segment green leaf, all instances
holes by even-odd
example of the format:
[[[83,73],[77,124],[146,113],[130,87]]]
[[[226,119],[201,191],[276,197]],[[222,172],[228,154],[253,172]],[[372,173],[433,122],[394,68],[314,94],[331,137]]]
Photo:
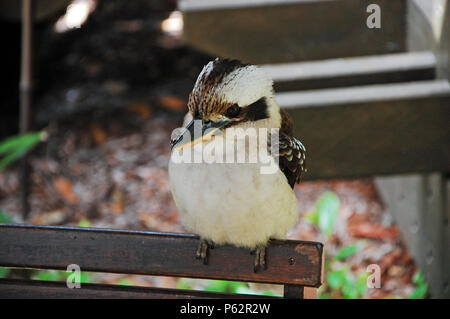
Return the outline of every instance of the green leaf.
[[[30,133],[22,135],[13,136],[8,138],[0,143],[0,154],[3,154],[10,153],[18,149],[21,149],[30,147],[30,145],[33,145],[40,141],[42,132],[33,132],[35,133]]]
[[[318,226],[319,219],[317,210],[313,210],[315,211],[309,213],[304,216],[304,219],[311,223],[312,224]]]
[[[4,155],[0,162],[0,171],[27,152],[32,148],[39,142],[45,140],[47,137],[47,133],[44,131],[15,136],[8,138],[0,143],[0,154]]]
[[[254,291],[247,286],[242,286],[238,288],[235,293],[237,294],[241,294],[256,295],[261,295],[261,293],[257,292]]]
[[[346,280],[347,270],[345,269],[341,269],[337,270],[334,270],[328,273],[326,277],[327,283],[330,288],[335,289],[340,289],[344,284]]]
[[[265,291],[267,292],[263,292],[262,295],[267,296],[275,296],[273,297],[278,296],[276,294],[270,291]]]
[[[81,272],[80,275],[80,283],[89,283],[90,281],[90,279],[88,273],[84,272]]]
[[[344,283],[342,289],[341,287],[342,294],[345,299],[357,299],[359,296],[356,280],[353,277],[351,272],[347,269],[346,275],[344,279]]]
[[[130,286],[133,284],[130,281],[124,278],[120,280],[119,280],[117,284],[120,285],[126,286]]]
[[[324,293],[322,294],[321,294],[317,297],[320,299],[331,299],[331,294],[329,293]]]
[[[4,211],[0,209],[0,223],[14,223],[14,220],[7,215]]]
[[[204,287],[205,292],[206,291],[217,292],[236,293],[242,288],[248,288],[247,284],[243,282],[228,281],[220,280],[211,280],[208,285]]]
[[[19,158],[25,153],[20,150],[18,150],[11,153],[4,157],[0,160],[0,171],[1,171],[7,166],[15,160]]]
[[[316,204],[315,212],[318,216],[318,224],[319,228],[325,235],[329,237],[333,232],[335,223],[339,210],[340,206],[340,202],[338,197],[335,193],[331,192],[327,192],[321,196],[318,200]]]
[[[228,284],[227,291],[230,293],[238,293],[239,289],[244,288],[248,288],[248,286],[246,283],[242,282],[229,281]]]
[[[0,278],[6,278],[9,272],[9,269],[7,268],[0,267]]]
[[[207,284],[204,288],[205,291],[216,292],[227,292],[227,283],[226,281],[218,280],[211,280],[208,285]]]
[[[422,274],[420,270],[418,271],[414,274],[414,275],[412,280],[414,284],[418,285],[422,283],[424,283],[423,275]]]
[[[184,279],[182,278],[178,281],[177,286],[177,288],[180,289],[185,289],[192,290],[192,289],[191,285]]]
[[[48,281],[59,281],[64,280],[66,279],[66,275],[65,272],[61,271],[51,270],[41,270],[36,274],[36,278],[37,280]]]
[[[423,283],[418,286],[417,286],[410,296],[407,298],[412,299],[422,299],[426,297],[427,295],[428,285],[425,283]]]
[[[342,294],[345,299],[357,299],[359,295],[358,296],[358,292],[355,286],[356,285],[350,284],[346,284],[348,285],[344,285],[342,289]]]
[[[88,219],[84,218],[83,219],[82,218],[78,224],[79,227],[89,227],[91,226],[91,222]]]
[[[356,284],[356,287],[359,297],[361,297],[365,295],[368,289],[367,284],[367,279],[369,276],[369,274],[365,272],[358,277]]]
[[[334,257],[335,260],[342,260],[347,258],[353,255],[358,251],[359,247],[360,246],[356,243],[351,245],[345,246],[339,250],[337,254]]]
[[[424,279],[422,274],[421,271],[417,271],[413,277],[413,282],[416,286],[415,290],[412,293],[409,297],[409,299],[422,299],[426,297],[427,296],[428,286]]]

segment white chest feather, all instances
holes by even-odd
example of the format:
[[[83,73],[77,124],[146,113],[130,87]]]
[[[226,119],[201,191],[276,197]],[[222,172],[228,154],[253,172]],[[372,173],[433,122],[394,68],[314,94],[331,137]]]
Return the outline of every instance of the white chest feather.
[[[255,163],[177,163],[171,160],[169,166],[169,178],[174,199],[179,210],[181,220],[186,229],[218,244],[228,243],[245,247],[253,248],[261,244],[265,244],[269,238],[282,238],[291,227],[295,225],[298,218],[298,207],[297,200],[283,173],[279,170],[271,174],[262,174],[260,167],[265,164]]]

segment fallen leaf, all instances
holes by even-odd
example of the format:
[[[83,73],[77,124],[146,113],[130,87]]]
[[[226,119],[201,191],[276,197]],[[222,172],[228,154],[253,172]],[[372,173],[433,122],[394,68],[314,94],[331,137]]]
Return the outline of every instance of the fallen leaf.
[[[96,143],[96,144],[100,145],[104,143],[106,139],[107,135],[104,130],[103,130],[96,124],[92,124],[90,128],[90,131],[93,138]]]
[[[177,111],[182,111],[186,110],[186,106],[184,101],[181,99],[175,96],[171,96],[167,95],[169,96],[164,96],[159,98],[159,101],[162,106],[168,109],[174,110]]]
[[[388,275],[392,277],[400,277],[402,276],[404,272],[404,268],[397,265],[392,265],[392,266],[388,268]]]
[[[104,87],[110,94],[117,95],[121,94],[128,90],[128,85],[125,83],[121,81],[111,80],[107,80],[109,81],[104,82]]]
[[[72,183],[67,179],[62,177],[58,177],[54,179],[54,186],[58,193],[64,197],[64,199],[68,201],[69,203],[74,204],[78,203],[79,200],[77,196],[74,192],[72,188]]]
[[[66,218],[66,216],[62,210],[54,210],[56,211],[47,212],[33,218],[32,222],[33,224],[46,225],[58,225],[64,222]]]
[[[128,109],[136,113],[140,116],[141,119],[145,119],[144,120],[149,118],[152,112],[150,105],[147,103],[139,101],[133,101],[135,102],[131,102],[128,106]]]
[[[364,223],[358,223],[349,225],[347,229],[349,234],[353,237],[358,238],[370,238],[384,240],[394,240],[398,235],[398,228],[395,226],[391,226],[387,227],[380,225],[373,225],[366,222]]]
[[[112,212],[117,215],[123,213],[125,205],[124,204],[124,197],[125,199],[124,193],[119,190],[115,189],[112,194],[112,202],[110,207]]]

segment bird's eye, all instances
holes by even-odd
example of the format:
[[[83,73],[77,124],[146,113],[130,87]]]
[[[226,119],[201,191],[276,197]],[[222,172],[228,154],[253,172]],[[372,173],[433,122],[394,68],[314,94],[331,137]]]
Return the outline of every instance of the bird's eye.
[[[238,116],[241,108],[236,104],[235,104],[231,106],[226,110],[225,114],[228,118],[232,118]]]

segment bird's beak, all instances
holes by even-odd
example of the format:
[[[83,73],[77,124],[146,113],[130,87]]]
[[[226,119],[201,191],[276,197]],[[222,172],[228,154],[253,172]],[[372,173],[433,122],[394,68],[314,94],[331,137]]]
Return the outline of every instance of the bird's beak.
[[[210,121],[206,122],[201,120],[192,120],[185,128],[183,132],[173,143],[173,149],[180,150],[191,147],[199,143],[209,140],[221,129],[231,122],[229,121],[224,121],[214,122]]]

